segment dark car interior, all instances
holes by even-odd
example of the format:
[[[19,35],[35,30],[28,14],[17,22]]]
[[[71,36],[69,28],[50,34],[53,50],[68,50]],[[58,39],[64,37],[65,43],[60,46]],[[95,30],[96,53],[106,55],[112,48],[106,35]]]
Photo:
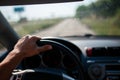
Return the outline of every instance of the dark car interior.
[[[25,80],[120,80],[120,36],[113,36],[115,35],[109,36],[101,36],[86,34],[88,35],[80,36],[74,36],[50,37],[43,38],[42,40],[36,42],[37,45],[40,46],[47,44],[53,45],[53,49],[49,51],[44,52],[39,55],[36,55],[32,57],[25,58],[18,66],[13,72],[14,77],[13,80],[18,80],[16,79]],[[0,61],[2,61],[13,48],[15,44],[18,40],[20,37],[13,29],[1,12],[0,13],[0,43],[8,50],[0,54]],[[64,2],[68,2],[81,1],[79,0],[18,0],[1,0],[0,2],[0,6],[20,5],[31,4],[60,3]]]

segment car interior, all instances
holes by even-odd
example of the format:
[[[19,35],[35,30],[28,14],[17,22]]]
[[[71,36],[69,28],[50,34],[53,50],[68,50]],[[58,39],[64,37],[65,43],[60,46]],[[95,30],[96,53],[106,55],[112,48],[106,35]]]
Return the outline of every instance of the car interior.
[[[4,59],[9,53],[13,48],[17,41],[23,36],[28,34],[35,35],[42,37],[43,38],[35,43],[39,46],[42,46],[46,44],[52,45],[53,49],[49,51],[43,52],[37,55],[30,57],[24,59],[13,72],[12,75],[13,75],[13,79],[11,80],[120,80],[120,2],[119,0],[1,0],[0,3],[0,61],[3,61]],[[49,10],[55,9],[61,9],[63,13],[67,13],[71,15],[69,11],[63,9],[66,8],[63,4],[65,4],[70,10],[75,5],[82,5],[77,8],[76,12],[73,17],[69,16],[60,17],[55,13],[58,11],[59,15],[61,15],[60,14],[59,10],[51,11],[51,14],[48,12],[51,16],[46,19],[38,18],[37,14],[34,14],[35,10],[32,10],[38,7],[43,7],[48,6],[48,9],[41,8],[42,10],[37,9],[36,11],[41,11],[41,13],[37,13],[42,16],[43,16],[47,13],[42,13],[42,12]],[[52,22],[52,20],[58,22],[53,25],[49,24],[50,25],[54,27],[44,28],[40,28],[33,32],[31,31],[30,33],[24,32],[24,30],[35,29],[35,26],[39,26],[42,21],[47,22]],[[23,16],[23,14],[26,10],[26,16],[28,16],[27,11],[28,7],[26,6],[30,6],[30,14],[36,16],[36,19]],[[11,6],[14,12],[9,12],[10,8]],[[60,5],[58,6],[62,8],[58,8],[54,5]],[[74,26],[78,26],[79,24],[79,29]],[[17,14],[18,18],[14,18]],[[58,29],[61,30],[58,34]],[[83,4],[81,4],[85,1],[87,2]],[[20,34],[20,29],[22,29],[22,31]],[[53,8],[49,7],[53,5]],[[28,27],[32,25],[35,25],[31,27]],[[68,29],[68,26],[70,26],[70,29]],[[49,32],[48,29],[52,29]],[[41,6],[37,6],[39,5],[43,5]],[[72,33],[75,32],[74,34]]]

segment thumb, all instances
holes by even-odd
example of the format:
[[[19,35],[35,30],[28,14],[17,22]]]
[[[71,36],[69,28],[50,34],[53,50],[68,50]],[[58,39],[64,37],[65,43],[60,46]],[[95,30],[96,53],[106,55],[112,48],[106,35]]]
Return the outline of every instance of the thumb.
[[[45,45],[41,47],[38,47],[38,53],[50,50],[52,49],[52,46],[50,45]]]

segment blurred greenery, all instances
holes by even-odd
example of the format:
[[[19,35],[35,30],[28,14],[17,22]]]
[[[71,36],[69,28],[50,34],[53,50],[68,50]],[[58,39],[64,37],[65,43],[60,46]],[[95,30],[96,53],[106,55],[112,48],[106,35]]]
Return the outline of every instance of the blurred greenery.
[[[90,28],[93,28],[91,29],[95,31],[97,35],[120,35],[120,9],[114,17],[106,18],[107,19],[101,18],[97,18],[94,16],[92,16],[81,19],[81,22],[88,25]]]
[[[27,34],[31,34],[39,31],[45,29],[54,25],[58,23],[63,19],[61,18],[57,19],[50,19],[40,20],[34,21],[30,21],[23,23],[18,23],[13,25],[14,28],[20,36],[23,36]]]
[[[84,5],[78,7],[76,11],[76,15],[75,16],[80,19],[81,22],[87,25],[93,30],[95,31],[97,35],[120,35],[120,0],[98,0],[95,2],[91,3],[91,4],[86,6]]]
[[[118,10],[119,8],[120,10],[120,0],[97,0],[97,1],[90,4],[86,6],[87,5],[82,5],[77,8],[76,13],[76,17],[82,18],[87,16],[85,15],[90,16],[92,14],[96,15],[98,17],[107,18],[113,16],[115,16]]]

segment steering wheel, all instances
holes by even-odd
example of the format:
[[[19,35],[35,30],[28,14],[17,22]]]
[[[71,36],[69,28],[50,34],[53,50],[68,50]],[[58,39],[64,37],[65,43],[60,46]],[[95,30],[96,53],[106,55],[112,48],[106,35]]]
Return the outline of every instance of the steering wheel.
[[[39,69],[41,68],[37,68],[33,69],[29,69],[23,70],[19,72],[19,71],[12,74],[15,76],[19,77],[20,74],[21,76],[21,80],[75,80],[77,79],[70,76],[65,73],[64,72],[64,71],[56,69],[50,68],[45,68]],[[84,73],[84,71],[81,63],[74,52],[66,46],[58,42],[49,40],[40,40],[36,42],[38,43],[37,44],[38,46],[42,46],[47,44],[52,45],[53,49],[51,50],[59,49],[65,52],[65,54],[69,55],[74,61],[75,63],[78,67],[77,70],[78,68],[78,78],[77,80],[84,80],[85,80]]]

